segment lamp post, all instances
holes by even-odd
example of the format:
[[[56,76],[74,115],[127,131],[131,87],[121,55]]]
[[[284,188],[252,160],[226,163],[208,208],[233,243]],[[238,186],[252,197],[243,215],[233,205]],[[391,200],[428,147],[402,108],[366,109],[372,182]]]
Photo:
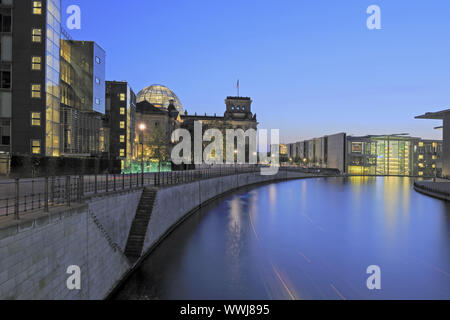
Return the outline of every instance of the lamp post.
[[[144,130],[146,129],[146,125],[143,123],[142,122],[139,126],[140,132],[139,139],[142,146],[141,151],[141,184],[143,187],[144,183]]]

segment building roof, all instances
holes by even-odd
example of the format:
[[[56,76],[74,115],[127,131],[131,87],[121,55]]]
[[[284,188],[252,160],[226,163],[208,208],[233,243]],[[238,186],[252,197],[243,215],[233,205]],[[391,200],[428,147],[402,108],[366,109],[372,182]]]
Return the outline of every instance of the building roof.
[[[429,119],[442,120],[446,114],[450,114],[450,109],[445,109],[447,110],[444,110],[436,112],[429,112],[423,115],[415,117],[415,119]]]
[[[137,96],[137,102],[147,101],[152,104],[156,107],[160,107],[166,110],[172,101],[174,105],[179,112],[183,112],[183,108],[180,100],[174,92],[165,86],[161,85],[152,85],[145,88],[140,91]]]
[[[169,112],[164,109],[156,107],[152,104],[147,101],[143,101],[136,104],[136,111],[137,113],[146,114],[154,114],[167,115],[168,113]]]

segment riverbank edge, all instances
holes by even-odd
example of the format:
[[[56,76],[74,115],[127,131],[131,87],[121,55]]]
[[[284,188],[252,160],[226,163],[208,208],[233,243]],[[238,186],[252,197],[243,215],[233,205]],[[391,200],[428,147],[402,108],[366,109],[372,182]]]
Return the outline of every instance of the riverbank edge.
[[[164,232],[152,246],[142,254],[142,255],[136,262],[123,276],[121,280],[117,281],[115,286],[108,293],[105,298],[105,300],[113,300],[131,277],[145,261],[163,242],[169,236],[188,219],[198,212],[204,207],[219,199],[223,198],[240,190],[251,189],[274,183],[277,183],[295,180],[315,179],[326,178],[331,178],[342,177],[339,175],[310,175],[312,176],[290,177],[283,177],[272,180],[262,181],[241,186],[234,188],[203,201],[197,206],[186,213],[171,226],[168,230]]]
[[[415,181],[414,184],[414,190],[417,192],[430,197],[444,201],[449,202],[450,202],[450,193],[449,193],[442,191],[431,189],[424,185],[419,182]],[[436,186],[439,182],[435,182]]]

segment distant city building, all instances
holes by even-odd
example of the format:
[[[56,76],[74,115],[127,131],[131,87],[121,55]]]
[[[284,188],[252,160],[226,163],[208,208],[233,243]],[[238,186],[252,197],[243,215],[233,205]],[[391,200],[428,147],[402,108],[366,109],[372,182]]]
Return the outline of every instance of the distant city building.
[[[309,167],[318,167],[338,169],[342,172],[351,175],[400,176],[415,176],[432,177],[441,175],[442,169],[441,157],[442,151],[442,141],[426,140],[413,137],[397,135],[375,136],[364,136],[360,137],[348,136],[344,133],[332,135],[288,145],[289,156],[293,161]]]
[[[250,129],[257,130],[258,124],[256,114],[253,114],[251,109],[252,101],[249,97],[230,97],[232,96],[226,98],[225,103],[226,108],[223,116],[211,115],[196,115],[198,114],[191,115],[186,112],[181,116],[182,122],[182,127],[186,129],[191,133],[192,139],[194,139],[194,123],[197,121],[201,122],[203,127],[203,131],[212,128],[221,130],[225,140],[226,129],[242,129],[244,132]],[[248,162],[249,160],[250,153],[248,140],[246,140],[246,150],[245,161]],[[224,160],[226,160],[226,151],[224,148]]]
[[[106,110],[109,126],[109,154],[111,159],[120,159],[122,170],[129,166],[136,152],[136,111],[136,96],[127,82],[119,81],[106,81]]]
[[[152,146],[148,143],[152,134],[156,132],[155,128],[159,128],[166,135],[167,149],[169,153],[172,147],[171,136],[173,131],[178,128],[183,128],[188,130],[191,134],[192,139],[194,139],[194,123],[197,121],[201,122],[204,131],[210,128],[215,128],[224,131],[227,129],[242,129],[246,131],[249,129],[257,129],[257,120],[251,109],[252,100],[247,97],[228,97],[225,101],[226,108],[223,116],[188,114],[188,112],[183,110],[182,103],[175,93],[167,87],[160,85],[153,85],[140,91],[137,97],[137,127],[142,123],[146,125],[145,136],[144,158],[149,161],[152,156]],[[141,152],[138,148],[136,158],[140,159]],[[192,141],[192,148],[195,146]]]

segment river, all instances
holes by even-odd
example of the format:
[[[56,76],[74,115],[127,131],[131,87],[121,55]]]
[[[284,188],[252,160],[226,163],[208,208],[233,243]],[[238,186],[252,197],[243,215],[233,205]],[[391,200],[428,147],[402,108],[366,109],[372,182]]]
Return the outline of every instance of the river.
[[[327,178],[300,180],[269,184],[250,189],[243,189],[206,206],[183,223],[152,253],[121,289],[115,299],[450,299],[450,204],[414,192],[411,178],[353,177],[349,178]],[[381,290],[369,290],[367,286],[367,268],[373,265],[380,266]]]

